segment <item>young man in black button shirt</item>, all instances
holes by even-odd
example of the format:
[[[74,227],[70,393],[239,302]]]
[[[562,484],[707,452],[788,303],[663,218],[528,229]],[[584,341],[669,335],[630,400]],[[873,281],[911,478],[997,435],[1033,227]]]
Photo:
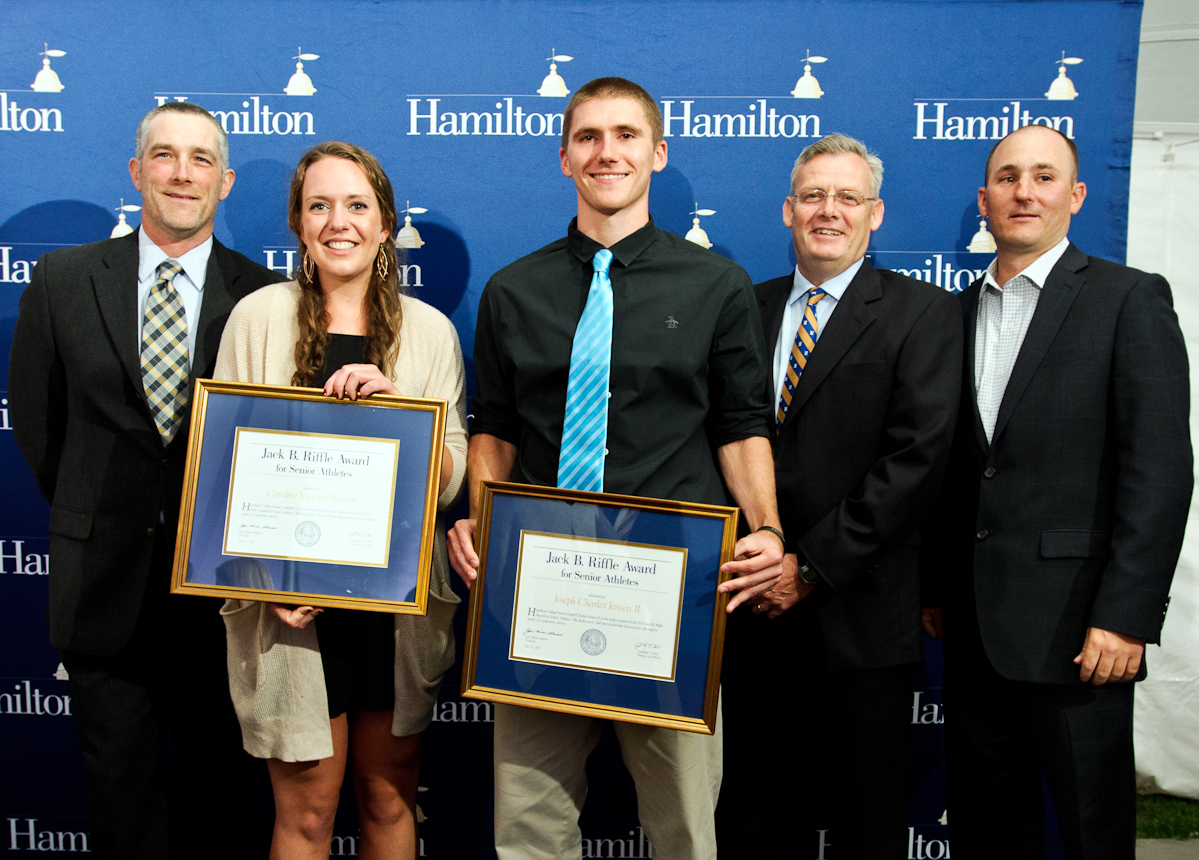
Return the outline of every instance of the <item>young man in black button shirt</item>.
[[[770,414],[766,353],[750,281],[739,266],[655,227],[648,210],[649,181],[668,161],[658,104],[640,86],[619,78],[603,78],[579,88],[565,109],[561,170],[575,182],[579,208],[566,237],[500,270],[489,282],[480,302],[475,347],[478,388],[468,461],[472,518],[477,509],[480,482],[486,478],[556,486],[573,337],[588,296],[593,256],[603,247],[612,251],[613,330],[604,491],[695,502],[739,504],[750,529],[778,529],[768,431]],[[598,741],[602,723],[594,719],[497,704],[495,724],[496,838],[499,857],[580,858],[578,815],[586,793],[585,760]],[[623,755],[637,785],[641,821],[660,858],[716,857],[713,814],[721,778],[721,727],[714,737],[617,722]],[[778,580],[783,546],[776,531],[758,530],[742,539],[724,572],[741,577],[731,606],[751,598]],[[469,585],[477,573],[473,519],[458,522],[450,534],[450,562]]]

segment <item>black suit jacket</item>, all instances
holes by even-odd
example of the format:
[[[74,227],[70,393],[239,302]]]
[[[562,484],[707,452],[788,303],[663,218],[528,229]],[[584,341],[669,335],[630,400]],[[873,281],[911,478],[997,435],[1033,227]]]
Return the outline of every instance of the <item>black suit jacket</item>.
[[[1192,490],[1188,363],[1168,284],[1163,278],[1087,256],[1071,244],[1047,279],[1005,392],[991,443],[986,440],[975,397],[975,329],[981,281],[960,296],[966,355],[959,418],[949,473],[937,511],[938,540],[929,544],[930,570],[944,591],[947,656],[958,641],[979,643],[996,671],[1010,680],[1046,683],[1080,683],[1074,662],[1089,625],[1158,642],[1169,588],[1180,549]]]
[[[12,344],[8,393],[15,438],[51,508],[49,525],[51,566],[49,605],[50,639],[57,648],[101,656],[119,651],[131,637],[151,574],[162,582],[151,587],[169,589],[168,571],[150,569],[156,533],[163,528],[173,540],[177,522],[188,437],[186,422],[169,448],[163,448],[141,385],[137,297],[138,231],[125,237],[54,251],[41,257],[23,294]],[[191,377],[211,376],[225,320],[238,298],[282,277],[214,241],[209,259]]]
[[[816,611],[827,669],[863,669],[898,665],[920,660],[919,525],[938,490],[948,453],[957,411],[961,361],[961,332],[954,297],[937,287],[863,263],[821,332],[774,445],[779,510],[790,553],[799,550],[821,576]],[[775,345],[793,278],[792,274],[756,286],[767,344]]]

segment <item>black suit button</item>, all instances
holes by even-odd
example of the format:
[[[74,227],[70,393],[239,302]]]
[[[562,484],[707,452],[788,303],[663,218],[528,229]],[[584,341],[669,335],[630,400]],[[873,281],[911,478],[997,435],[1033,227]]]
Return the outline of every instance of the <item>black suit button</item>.
[[[976,536],[977,539],[981,540],[985,539],[988,535],[988,530],[984,528],[977,531]]]
[[[994,477],[996,473],[996,469],[992,466],[988,466],[983,473],[984,477],[989,478]]]
[[[155,528],[149,527],[147,530],[147,537],[152,539],[155,535]]]
[[[167,458],[161,461],[161,469],[165,471],[170,468],[170,462]]]

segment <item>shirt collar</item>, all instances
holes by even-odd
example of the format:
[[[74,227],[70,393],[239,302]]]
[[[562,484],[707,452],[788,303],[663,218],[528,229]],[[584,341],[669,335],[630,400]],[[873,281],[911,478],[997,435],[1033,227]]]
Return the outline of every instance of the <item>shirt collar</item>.
[[[206,279],[207,265],[213,245],[214,238],[210,234],[207,239],[195,248],[175,258],[182,265],[183,272],[199,292],[203,291]],[[139,283],[154,280],[158,265],[170,257],[150,239],[139,226],[138,235],[139,263],[138,274]]]
[[[865,258],[863,256],[841,273],[829,279],[819,286],[835,301],[840,301],[846,289],[860,269]],[[800,271],[797,264],[794,272],[793,286],[788,299],[788,304],[795,302],[815,287],[807,280]]]
[[[651,215],[647,224],[610,247],[614,260],[627,269],[653,242],[658,234],[656,226]],[[581,261],[589,267],[596,252],[605,247],[577,229],[577,217],[570,222],[568,230],[568,249]]]
[[[1019,274],[1024,276],[1039,289],[1043,289],[1046,281],[1051,271],[1063,255],[1069,245],[1069,240],[1066,236],[1059,243],[1042,255]],[[984,278],[984,285],[998,289],[1003,289],[997,280],[997,257],[989,265]]]

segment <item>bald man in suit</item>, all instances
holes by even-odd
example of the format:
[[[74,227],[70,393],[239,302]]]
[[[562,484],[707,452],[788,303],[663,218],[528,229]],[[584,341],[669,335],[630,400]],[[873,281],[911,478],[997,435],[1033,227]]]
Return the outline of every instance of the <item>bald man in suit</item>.
[[[985,276],[960,295],[966,359],[952,460],[926,552],[928,573],[944,599],[948,819],[954,856],[977,858],[1040,858],[1044,841],[1043,774],[1052,794],[1067,858],[1129,858],[1135,853],[1135,786],[1132,736],[1133,682],[1145,677],[1144,644],[1158,642],[1192,492],[1188,360],[1167,282],[1160,277],[1086,255],[1067,239],[1068,227],[1086,199],[1074,143],[1056,130],[1034,125],[1014,131],[995,146],[988,160],[978,203],[999,249]],[[940,632],[939,612],[926,612],[930,633]]]

